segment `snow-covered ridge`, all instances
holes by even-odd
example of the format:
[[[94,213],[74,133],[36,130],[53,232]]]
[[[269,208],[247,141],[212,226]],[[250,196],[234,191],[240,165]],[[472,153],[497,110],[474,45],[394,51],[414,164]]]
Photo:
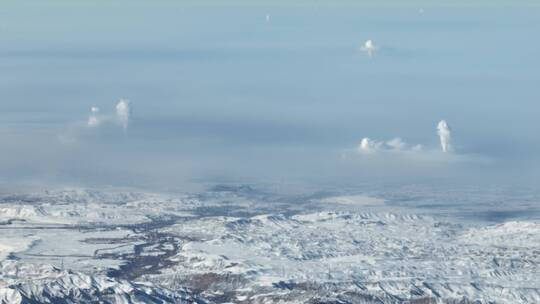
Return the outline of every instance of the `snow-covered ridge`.
[[[46,211],[40,206],[22,205],[17,204],[17,205],[12,204],[10,205],[2,205],[0,208],[0,217],[5,218],[20,218],[18,219],[43,217],[48,215]]]
[[[198,201],[190,199],[186,196],[173,196],[153,193],[131,192],[104,192],[93,190],[72,189],[60,191],[48,191],[40,193],[9,195],[0,196],[0,223],[11,220],[21,220],[34,223],[78,224],[83,223],[105,223],[128,224],[139,223],[147,221],[149,216],[159,216],[166,210],[168,214],[175,213],[184,216],[190,216],[189,211],[199,206]]]
[[[321,203],[330,203],[348,205],[366,206],[375,205],[381,205],[385,202],[383,199],[372,197],[364,195],[339,195],[341,196],[336,196],[323,198],[318,200]]]
[[[99,275],[92,276],[77,272],[65,271],[46,265],[37,265],[23,264],[13,261],[0,262],[0,303],[54,303],[58,302],[67,303],[94,303],[98,302],[121,303],[206,303],[201,299],[191,295],[187,289],[172,291],[147,284],[143,284],[114,279]]]
[[[474,244],[488,246],[505,247],[509,246],[516,247],[530,247],[535,245],[540,248],[540,222],[524,221],[511,221],[500,224],[477,228],[472,228],[462,234],[461,238],[464,243]]]

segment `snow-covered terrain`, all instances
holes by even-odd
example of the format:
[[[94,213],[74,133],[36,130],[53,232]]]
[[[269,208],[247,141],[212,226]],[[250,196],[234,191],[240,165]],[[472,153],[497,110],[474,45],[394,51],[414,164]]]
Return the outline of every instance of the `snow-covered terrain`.
[[[36,265],[24,264],[13,261],[5,261],[0,264],[0,303],[79,303],[83,302],[90,303],[181,303],[205,303],[201,299],[191,296],[188,291],[179,289],[172,291],[162,288],[157,288],[149,284],[134,283],[123,280],[117,280],[101,275],[91,275],[75,272],[62,270],[46,265]]]
[[[5,194],[0,199],[0,303],[62,302],[71,303],[100,301],[114,303],[242,303],[540,303],[540,222],[531,218],[494,222],[462,220],[458,217],[442,217],[419,204],[410,206],[397,202],[394,193],[385,198],[358,193],[325,193],[292,196],[278,195],[256,190],[248,186],[217,186],[203,193],[168,194],[72,189],[31,194]]]
[[[241,276],[241,283],[235,287],[237,300],[247,299],[246,303],[255,301],[262,293],[273,299],[284,299],[291,302],[328,297],[327,288],[332,290],[330,298],[354,303],[366,297],[388,302],[430,298],[458,301],[462,299],[493,301],[497,300],[503,303],[540,303],[539,251],[539,223],[520,223],[520,239],[514,239],[515,229],[501,232],[499,227],[486,227],[480,231],[422,216],[386,214],[367,214],[322,212],[288,217],[277,215],[256,216],[251,218],[208,218],[199,220],[198,224],[188,223],[175,225],[169,229],[181,237],[194,236],[198,239],[184,245],[176,258],[181,262],[172,270],[173,276],[159,275],[163,282],[171,282],[180,272],[186,275],[215,273],[221,276]],[[290,292],[271,294],[276,288]],[[218,284],[212,290],[219,293],[222,285]]]

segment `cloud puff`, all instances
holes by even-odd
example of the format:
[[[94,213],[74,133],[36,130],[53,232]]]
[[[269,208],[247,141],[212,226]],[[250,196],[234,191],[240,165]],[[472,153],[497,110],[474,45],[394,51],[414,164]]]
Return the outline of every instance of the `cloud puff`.
[[[116,117],[118,121],[122,126],[126,131],[130,120],[131,112],[131,106],[129,101],[124,99],[120,99],[116,105]]]
[[[95,106],[90,107],[90,112],[88,118],[84,123],[80,121],[69,125],[56,136],[61,143],[68,144],[72,144],[78,142],[79,138],[95,134],[95,132],[88,132],[91,130],[97,130],[105,128],[121,126],[125,132],[127,129],[131,119],[131,106],[129,101],[121,99],[116,103],[115,112],[103,113],[99,107]]]
[[[371,39],[369,39],[362,45],[360,49],[365,52],[371,57],[374,52],[379,48],[375,46],[375,45]]]
[[[371,154],[385,152],[420,152],[424,150],[421,144],[412,145],[408,144],[398,137],[386,141],[374,140],[368,137],[364,137],[357,147],[357,151],[363,154]],[[447,153],[452,152],[451,139],[451,130],[448,124],[445,120],[441,120],[437,125],[437,133],[439,137],[442,152]]]
[[[90,114],[87,121],[86,126],[90,128],[96,128],[101,126],[106,123],[113,123],[120,124],[124,130],[127,130],[129,123],[131,119],[131,106],[129,101],[124,99],[120,99],[117,103],[115,107],[115,114],[114,116],[110,114],[108,115],[101,114],[100,108],[93,106],[90,109]]]
[[[445,120],[442,120],[438,123],[437,128],[437,133],[439,137],[442,151],[446,153],[451,152],[451,130],[449,126]]]
[[[87,122],[88,127],[98,127],[102,122],[102,120],[99,114],[100,109],[97,107],[91,107],[90,111],[91,111],[90,115]]]
[[[410,144],[404,141],[399,137],[388,140],[377,140],[366,137],[361,140],[355,149],[342,150],[341,155],[342,161],[354,161],[359,162],[363,166],[373,168],[388,168],[393,166],[397,170],[405,170],[413,165],[425,168],[451,164],[475,163],[479,165],[484,165],[492,163],[491,159],[481,155],[466,153],[457,153],[452,149],[451,142],[451,130],[448,124],[445,120],[441,120],[437,125],[437,132],[440,142],[440,147],[434,146],[425,147],[420,144]]]
[[[367,137],[363,138],[357,148],[357,151],[363,154],[371,154],[381,152],[418,152],[423,150],[422,145],[410,145],[404,142],[401,138],[397,137],[393,139],[386,141],[381,141],[373,140]]]

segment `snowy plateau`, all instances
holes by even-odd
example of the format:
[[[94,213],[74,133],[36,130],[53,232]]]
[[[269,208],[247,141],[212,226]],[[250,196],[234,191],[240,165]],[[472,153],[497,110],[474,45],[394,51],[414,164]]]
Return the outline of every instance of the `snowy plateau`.
[[[422,192],[406,189],[385,194],[353,192],[280,195],[254,187],[224,185],[197,193],[169,194],[116,190],[69,189],[32,193],[4,193],[0,197],[0,303],[465,303],[540,303],[540,222],[534,217],[500,217],[507,209],[508,201],[490,205],[485,209],[471,207],[473,203],[455,200],[460,213],[453,214],[448,204],[435,205],[428,202],[453,199],[444,193],[439,197],[423,197]],[[530,204],[538,204],[536,196],[512,205],[513,212],[526,211]],[[486,209],[495,220],[471,220],[471,214],[484,214]]]

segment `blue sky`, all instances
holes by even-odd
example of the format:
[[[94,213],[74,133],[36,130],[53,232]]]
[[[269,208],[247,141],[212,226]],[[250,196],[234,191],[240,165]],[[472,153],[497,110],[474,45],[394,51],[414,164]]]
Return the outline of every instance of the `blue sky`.
[[[428,1],[402,2],[343,2],[338,5],[323,1],[269,4],[265,2],[217,4],[213,2],[130,2],[8,1],[0,9],[0,134],[3,148],[0,157],[3,183],[23,182],[95,185],[176,185],[190,181],[259,181],[345,182],[445,178],[532,183],[539,175],[539,93],[540,41],[535,38],[540,24],[540,7],[532,2],[438,2],[437,6]],[[112,122],[93,129],[85,125],[92,106],[98,106],[104,115],[113,115],[115,103],[122,97],[131,100],[132,116],[127,133]],[[383,141],[398,137],[411,145],[422,144],[422,153],[381,153],[369,156],[358,154],[356,148],[363,136]],[[452,127],[454,151],[451,156],[439,154],[436,124],[445,118]],[[367,39],[372,39],[378,48],[371,58],[359,49]]]

